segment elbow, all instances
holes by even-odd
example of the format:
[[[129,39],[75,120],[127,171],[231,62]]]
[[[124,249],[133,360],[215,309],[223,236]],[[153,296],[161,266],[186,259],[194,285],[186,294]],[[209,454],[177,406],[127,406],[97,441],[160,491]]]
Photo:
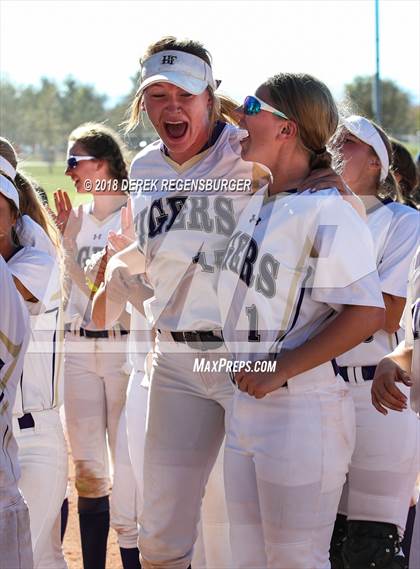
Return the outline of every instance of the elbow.
[[[385,318],[384,320],[384,324],[382,327],[383,330],[389,334],[393,334],[399,330],[400,326],[399,321],[390,321]]]

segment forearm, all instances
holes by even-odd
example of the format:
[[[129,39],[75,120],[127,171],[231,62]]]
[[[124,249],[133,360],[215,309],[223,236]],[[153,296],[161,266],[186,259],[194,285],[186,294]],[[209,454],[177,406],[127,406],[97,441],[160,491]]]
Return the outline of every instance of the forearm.
[[[125,308],[127,301],[127,296],[124,294],[119,294],[113,295],[107,294],[106,286],[102,282],[93,299],[91,319],[99,329],[109,329],[117,321],[118,321]]]
[[[322,331],[303,345],[279,356],[279,372],[290,378],[316,367],[348,351],[362,342],[383,326],[384,310],[379,308],[358,306],[345,306],[341,313]]]
[[[383,358],[384,359],[389,359],[396,363],[398,366],[408,373],[410,373],[412,364],[412,355],[413,351],[412,347],[407,347],[403,341],[396,347],[394,351]]]
[[[70,278],[71,282],[77,286],[87,297],[91,297],[91,291],[87,285],[85,276],[84,272],[77,262],[77,249],[75,245],[73,246],[67,243],[65,247],[65,264],[66,276]]]
[[[136,275],[141,274],[145,272],[145,257],[139,250],[136,241],[129,246],[114,255],[112,259],[118,260],[126,266],[130,275]]]

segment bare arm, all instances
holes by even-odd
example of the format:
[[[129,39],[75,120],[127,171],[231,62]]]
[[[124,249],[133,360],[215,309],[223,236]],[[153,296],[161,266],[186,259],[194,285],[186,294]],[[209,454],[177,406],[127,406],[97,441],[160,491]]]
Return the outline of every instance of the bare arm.
[[[39,300],[35,297],[33,295],[22,283],[17,277],[13,276],[13,279],[16,287],[18,291],[21,295],[25,301],[35,303]]]
[[[142,259],[139,260],[139,255],[143,257],[136,246],[134,250],[131,244],[128,248],[114,255],[109,261],[106,269],[104,282],[100,286],[94,297],[92,311],[92,319],[97,327],[104,328],[108,328],[119,318],[126,305],[129,300],[137,310],[144,314],[143,302],[152,295],[151,289],[142,284],[137,277],[137,273],[131,273],[130,268],[134,271],[141,270],[144,264]],[[128,263],[134,262],[134,265],[129,265],[124,262],[123,259]]]
[[[289,380],[293,381],[293,377],[318,366],[342,354],[360,343],[383,326],[384,318],[384,312],[382,308],[346,305],[338,316],[324,329],[310,340],[297,348],[279,356],[275,373],[268,373],[240,372],[235,378],[240,389],[249,393],[257,398],[261,398],[282,386]]]
[[[386,311],[385,316],[385,321],[383,329],[390,334],[394,333],[398,330],[400,326],[400,322],[404,309],[406,301],[405,298],[385,293],[383,293],[383,297]]]
[[[396,385],[396,383],[402,383],[409,387],[413,386],[409,373],[411,369],[413,348],[406,346],[404,342],[401,342],[394,351],[382,359],[377,366],[371,390],[372,403],[379,412],[385,415],[388,413],[386,408],[400,412],[407,408],[407,397]]]

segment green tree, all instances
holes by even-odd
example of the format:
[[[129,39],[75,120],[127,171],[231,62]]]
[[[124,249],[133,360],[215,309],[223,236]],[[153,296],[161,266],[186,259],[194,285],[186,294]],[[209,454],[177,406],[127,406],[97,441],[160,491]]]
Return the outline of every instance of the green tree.
[[[382,125],[387,132],[389,132],[395,136],[415,132],[416,128],[412,120],[412,106],[409,95],[403,90],[392,80],[381,80],[382,110]],[[346,98],[350,101],[353,111],[374,120],[372,100],[372,85],[373,77],[367,76],[359,76],[354,78],[352,82],[345,85],[345,90]]]

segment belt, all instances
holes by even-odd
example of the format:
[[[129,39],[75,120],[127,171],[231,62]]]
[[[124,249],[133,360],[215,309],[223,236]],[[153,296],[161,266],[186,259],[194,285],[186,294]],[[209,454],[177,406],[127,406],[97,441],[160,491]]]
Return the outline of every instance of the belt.
[[[170,334],[175,342],[185,343],[194,349],[198,349],[201,351],[208,351],[219,347],[224,344],[223,336],[221,331],[219,331],[220,336],[211,330],[209,331],[171,331]]]
[[[364,381],[368,381],[373,380],[375,374],[376,366],[372,365],[370,366],[358,366],[354,367],[350,366],[343,367],[339,367],[339,372],[344,381],[351,383],[363,383]]]
[[[75,332],[82,337],[91,338],[105,338],[114,337],[114,332],[106,330],[97,331],[89,330],[81,328]],[[72,330],[70,324],[65,324],[64,328],[65,332],[71,332]],[[129,331],[123,329],[119,331],[116,334],[125,335],[129,334]]]
[[[25,413],[22,417],[18,418],[18,420],[19,426],[21,430],[29,428],[33,428],[35,427],[35,423],[33,417],[31,413]]]

